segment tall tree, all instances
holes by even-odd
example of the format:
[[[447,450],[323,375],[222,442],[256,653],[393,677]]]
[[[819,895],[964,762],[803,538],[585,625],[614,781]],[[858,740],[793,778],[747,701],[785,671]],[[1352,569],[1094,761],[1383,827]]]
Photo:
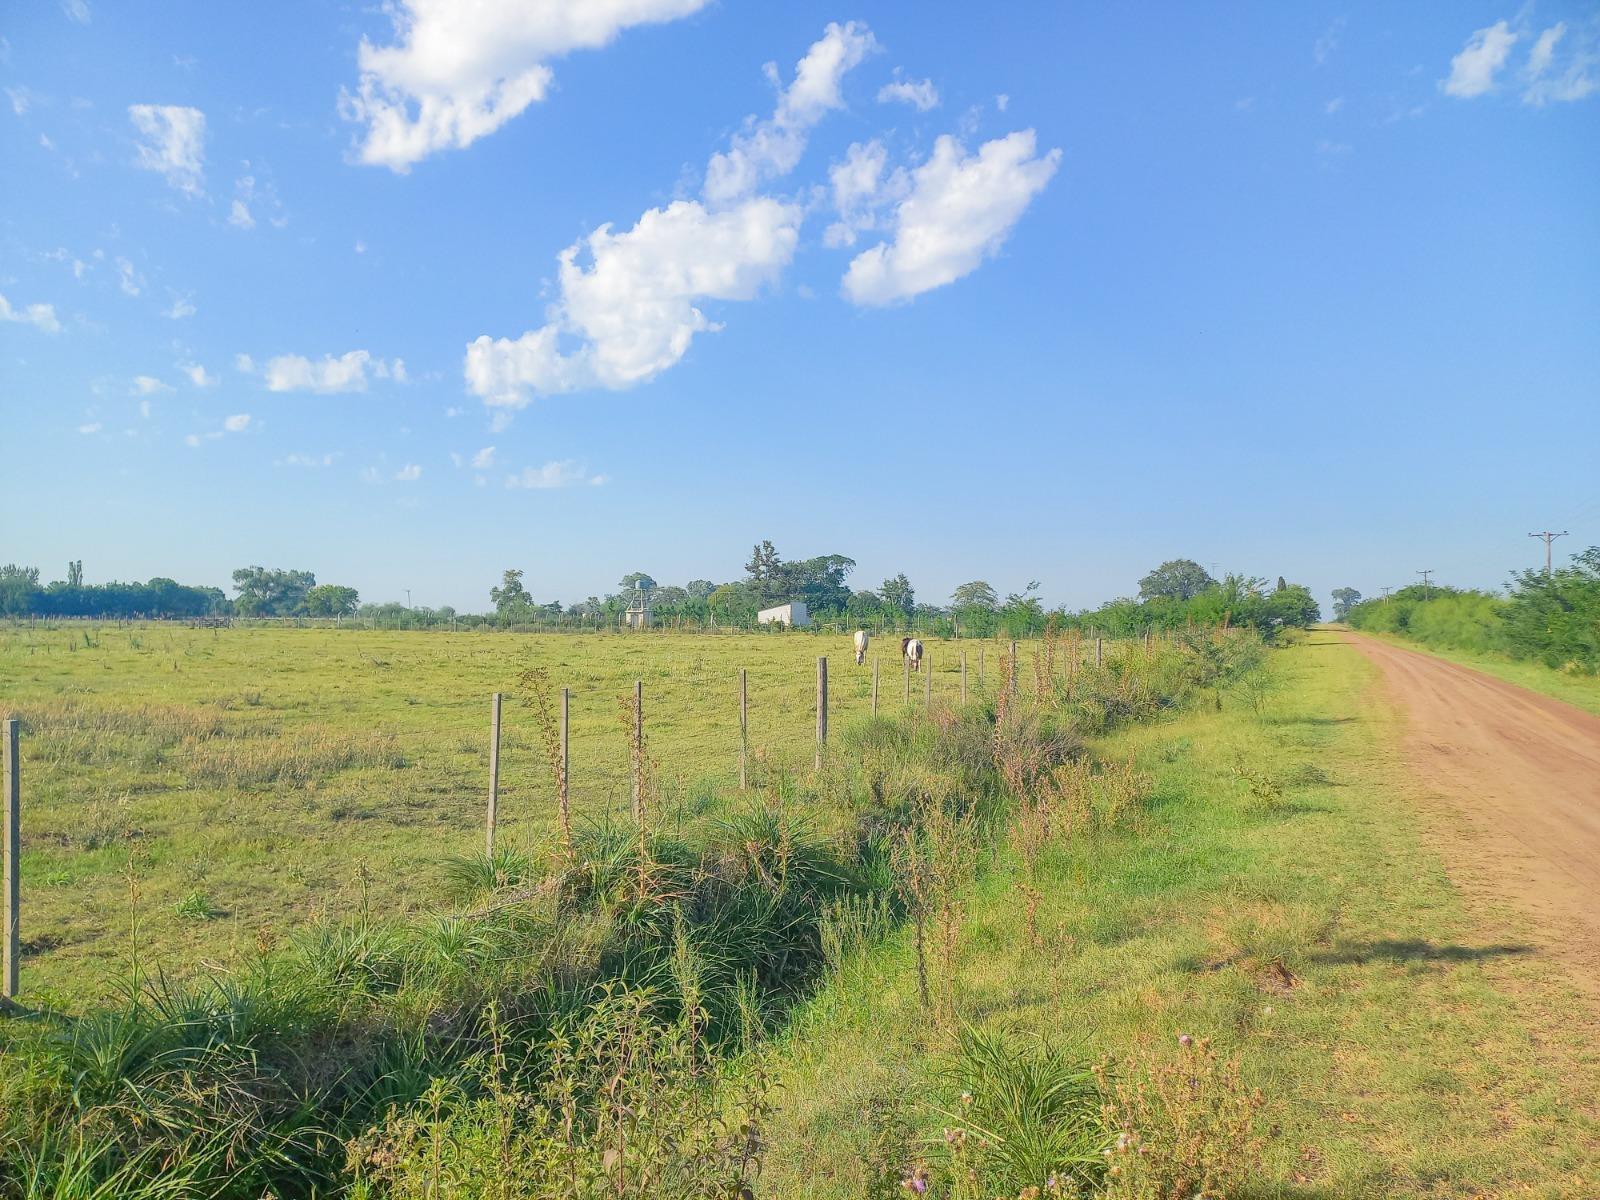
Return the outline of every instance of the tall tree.
[[[355,614],[359,605],[359,596],[356,588],[330,584],[323,584],[312,588],[306,594],[305,607],[308,614],[314,616],[345,616]]]
[[[915,595],[911,582],[903,572],[885,580],[878,591],[887,606],[909,617],[915,612]]]
[[[83,583],[83,569],[82,560],[69,561],[68,568],[67,581],[68,587],[81,587]]]
[[[1362,596],[1358,590],[1348,587],[1333,589],[1332,596],[1334,601],[1333,610],[1333,616],[1336,621],[1344,620],[1352,607],[1361,602]]]
[[[237,594],[236,605],[241,615],[278,616],[291,616],[303,613],[306,594],[317,584],[313,572],[300,570],[268,569],[257,565],[234,570],[232,577]]]
[[[491,587],[490,597],[500,615],[511,615],[531,608],[532,600],[522,581],[524,572],[520,569],[508,569],[503,572],[502,582],[499,587]]]
[[[630,603],[634,602],[654,591],[658,586],[656,581],[645,572],[632,572],[621,579],[618,585],[623,598]]]
[[[1185,558],[1165,562],[1139,581],[1141,600],[1151,600],[1159,597],[1182,601],[1188,600],[1217,583],[1197,562]]]
[[[992,612],[998,605],[1000,599],[994,588],[985,581],[977,580],[959,585],[952,594],[951,603],[954,609],[977,608]]]

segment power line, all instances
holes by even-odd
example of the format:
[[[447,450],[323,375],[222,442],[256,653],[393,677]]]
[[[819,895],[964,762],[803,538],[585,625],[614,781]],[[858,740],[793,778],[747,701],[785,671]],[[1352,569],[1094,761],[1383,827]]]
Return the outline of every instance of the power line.
[[[1425,599],[1431,599],[1431,584],[1430,575],[1434,573],[1434,569],[1419,570],[1416,573],[1422,576],[1425,590]]]
[[[1552,567],[1552,544],[1554,539],[1561,536],[1568,536],[1568,531],[1555,532],[1551,531],[1542,531],[1535,533],[1529,533],[1529,537],[1542,539],[1545,543],[1546,549],[1546,574],[1547,578],[1551,575]]]

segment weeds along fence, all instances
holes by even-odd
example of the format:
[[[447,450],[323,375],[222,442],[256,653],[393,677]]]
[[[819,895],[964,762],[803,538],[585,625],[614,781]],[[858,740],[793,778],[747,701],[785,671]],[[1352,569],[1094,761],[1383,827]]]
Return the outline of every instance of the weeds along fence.
[[[531,856],[481,854],[491,699],[473,699],[473,825],[455,830],[459,908],[404,923],[365,903],[349,921],[316,921],[188,984],[132,959],[132,977],[115,1003],[79,1017],[48,1010],[29,1022],[0,1022],[0,1194],[259,1197],[342,1193],[361,1180],[394,1186],[349,1195],[410,1195],[400,1173],[481,1127],[484,1146],[499,1146],[500,1116],[515,1116],[519,1167],[535,1161],[587,1172],[603,1195],[728,1195],[748,1180],[765,1104],[759,1086],[706,1100],[715,1055],[747,1042],[813,986],[822,971],[906,921],[914,930],[917,974],[932,1019],[948,1030],[961,1012],[953,987],[961,921],[959,895],[1009,822],[1008,804],[1045,787],[1062,816],[1111,821],[1139,800],[1114,771],[1104,787],[1081,758],[1082,736],[1152,715],[1230,670],[1225,646],[1093,645],[1074,638],[1044,642],[1030,659],[1008,644],[987,662],[981,696],[969,661],[969,704],[959,705],[959,662],[945,666],[932,706],[890,702],[883,670],[858,674],[868,705],[877,694],[879,721],[803,722],[804,735],[840,738],[809,770],[749,774],[759,802],[726,807],[690,840],[668,820],[653,743],[650,680],[612,697],[610,755],[619,762],[632,812],[571,831],[548,867]],[[525,726],[548,762],[579,762],[577,722],[562,745],[557,676],[546,670],[501,693],[501,781],[512,765],[511,733]],[[719,1190],[617,1185],[622,1170],[696,1171],[709,1163],[734,1183]],[[230,740],[223,714],[153,713],[202,745]],[[113,740],[145,727],[71,696],[89,730]],[[716,705],[726,725],[746,701],[747,737],[760,713],[747,688],[725,685]],[[24,772],[53,727],[20,711]],[[783,687],[809,709],[820,691],[809,666]],[[69,729],[61,746],[99,754],[95,739]],[[849,670],[837,659],[826,686],[835,690]],[[517,805],[502,792],[497,817],[505,823]],[[735,1113],[725,1137],[716,1111]],[[579,1195],[553,1187],[524,1194]]]

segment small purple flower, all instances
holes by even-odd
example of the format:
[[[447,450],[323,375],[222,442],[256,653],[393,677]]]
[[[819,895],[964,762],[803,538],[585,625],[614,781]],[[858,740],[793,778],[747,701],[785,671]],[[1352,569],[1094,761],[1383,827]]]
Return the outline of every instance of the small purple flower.
[[[1185,1033],[1180,1035],[1178,1040],[1181,1047],[1186,1049],[1192,1046],[1193,1040],[1191,1036]]]

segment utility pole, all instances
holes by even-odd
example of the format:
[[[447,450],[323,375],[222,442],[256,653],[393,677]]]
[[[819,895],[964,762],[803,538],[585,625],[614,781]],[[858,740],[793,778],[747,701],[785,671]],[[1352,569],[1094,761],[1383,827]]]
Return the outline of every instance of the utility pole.
[[[1388,598],[1392,590],[1392,586],[1384,586],[1380,589],[1384,592],[1384,599]]]
[[[407,588],[405,590],[407,597],[407,601],[406,605],[407,609],[411,609],[411,589]]]
[[[1551,545],[1554,539],[1561,536],[1568,536],[1568,531],[1555,532],[1551,531],[1543,531],[1535,533],[1529,533],[1529,537],[1542,539],[1545,543],[1546,549],[1546,565],[1545,574],[1548,579],[1552,571],[1552,552]]]
[[[1425,599],[1431,599],[1431,582],[1430,577],[1434,569],[1428,569],[1415,572],[1422,576],[1425,589]]]

